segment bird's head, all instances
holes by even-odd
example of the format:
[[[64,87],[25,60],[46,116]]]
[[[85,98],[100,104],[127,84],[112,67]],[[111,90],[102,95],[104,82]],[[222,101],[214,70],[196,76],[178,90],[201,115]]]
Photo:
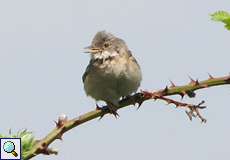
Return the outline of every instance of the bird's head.
[[[84,52],[89,53],[92,55],[92,58],[103,58],[112,57],[121,54],[122,49],[126,50],[128,48],[123,40],[116,37],[110,33],[109,33],[105,31],[99,31],[101,32],[97,32],[97,33],[94,37],[92,41],[91,45],[85,48],[87,50]]]

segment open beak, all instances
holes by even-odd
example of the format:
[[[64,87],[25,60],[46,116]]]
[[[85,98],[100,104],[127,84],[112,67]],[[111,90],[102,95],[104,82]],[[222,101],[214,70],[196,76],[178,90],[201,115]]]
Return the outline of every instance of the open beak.
[[[86,47],[83,49],[85,49],[84,53],[89,53],[93,54],[97,53],[101,51],[101,49],[91,46]]]

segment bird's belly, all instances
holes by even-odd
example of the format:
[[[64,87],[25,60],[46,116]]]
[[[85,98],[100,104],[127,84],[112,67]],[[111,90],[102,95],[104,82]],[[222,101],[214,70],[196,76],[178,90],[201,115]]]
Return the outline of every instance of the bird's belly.
[[[84,83],[84,87],[87,94],[97,100],[109,101],[110,102],[118,101],[121,96],[126,96],[136,91],[139,86],[139,82],[136,78],[132,76],[132,73],[127,72],[127,69],[119,67],[110,67],[112,68],[108,68],[96,69],[88,75]]]
[[[117,83],[114,75],[108,74],[94,73],[92,73],[88,75],[84,83],[84,87],[87,94],[97,100],[112,101],[119,99],[120,96],[117,91]]]

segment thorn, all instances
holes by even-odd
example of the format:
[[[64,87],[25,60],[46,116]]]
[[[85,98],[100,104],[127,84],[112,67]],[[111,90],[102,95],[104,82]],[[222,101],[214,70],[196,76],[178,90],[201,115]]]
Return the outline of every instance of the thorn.
[[[189,79],[190,79],[190,83],[194,83],[195,81],[192,77],[188,75]]]
[[[198,79],[195,80],[189,76],[190,80],[190,83],[188,83],[195,86],[199,85],[199,83]]]
[[[106,114],[102,114],[99,118],[98,120],[101,120],[104,116]]]
[[[206,106],[200,106],[206,102],[203,100],[198,104],[195,106],[200,109],[204,109],[208,107]]]
[[[227,78],[227,81],[229,81],[230,79],[230,72]]]
[[[144,101],[142,100],[141,100],[136,103],[138,103],[137,110],[140,108]]]
[[[47,155],[51,155],[52,154],[57,155],[58,154],[58,150],[55,150],[51,148],[47,148],[46,151]]]
[[[61,133],[58,134],[56,139],[58,139],[62,141],[64,139],[62,138],[63,134]]]
[[[205,103],[205,101],[203,100],[197,105],[199,106]]]
[[[201,118],[201,123],[206,123],[207,121],[207,120],[203,118],[202,120]]]
[[[163,93],[167,93],[168,90],[168,86],[167,86],[163,89]]]
[[[179,93],[181,97],[181,101],[187,93],[186,91],[181,91],[181,93]]]
[[[209,73],[208,72],[209,80],[214,79],[214,77]]]
[[[181,93],[178,94],[182,97],[180,98],[183,99],[186,93],[184,93],[184,91]]]
[[[195,85],[198,86],[199,84],[198,78],[195,82]]]
[[[199,106],[199,109],[203,109],[207,108],[207,106]]]
[[[187,111],[185,111],[185,112],[189,118],[190,120],[191,122],[192,120],[192,116],[191,112]]]
[[[175,83],[174,83],[170,80],[171,85],[170,88],[172,88],[176,87]]]
[[[57,155],[58,153],[58,151],[51,148],[49,148],[46,146],[41,146],[43,147],[39,147],[40,153],[47,155],[51,155],[52,154]]]

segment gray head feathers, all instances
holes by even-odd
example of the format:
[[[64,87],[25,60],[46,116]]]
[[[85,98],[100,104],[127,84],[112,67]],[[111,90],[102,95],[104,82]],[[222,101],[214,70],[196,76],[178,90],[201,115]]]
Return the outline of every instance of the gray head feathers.
[[[120,50],[121,48],[126,49],[128,49],[124,41],[121,39],[117,37],[112,34],[105,31],[100,31],[98,32],[97,32],[92,41],[92,42],[91,46],[97,48],[99,48],[103,50]]]
[[[105,31],[101,31],[97,32],[92,41],[92,46],[98,47],[102,47],[104,42],[112,40],[112,39],[116,38],[115,36],[110,33],[109,33]]]

